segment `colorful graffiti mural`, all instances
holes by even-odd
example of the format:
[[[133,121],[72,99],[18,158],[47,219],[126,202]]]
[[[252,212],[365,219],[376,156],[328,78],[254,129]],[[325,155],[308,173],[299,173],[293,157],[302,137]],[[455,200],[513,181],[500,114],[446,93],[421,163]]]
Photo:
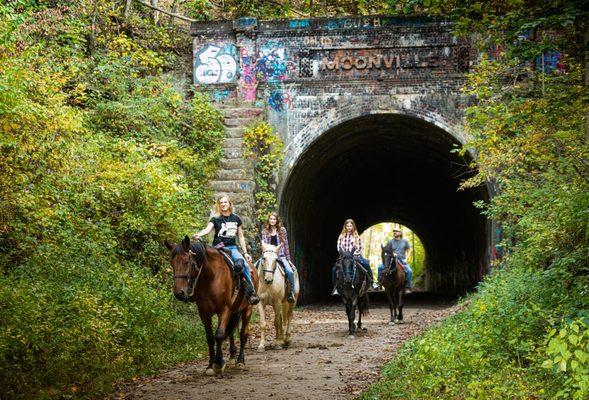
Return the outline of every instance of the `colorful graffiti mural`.
[[[215,45],[209,45],[205,47],[196,54],[194,60],[195,60],[194,79],[196,83],[203,84],[226,83],[235,81],[237,77],[237,52],[235,44],[228,44],[222,47]]]
[[[256,70],[257,78],[262,81],[273,82],[278,82],[286,80],[287,69],[286,48],[280,43],[272,41],[269,41],[260,47],[256,64]]]

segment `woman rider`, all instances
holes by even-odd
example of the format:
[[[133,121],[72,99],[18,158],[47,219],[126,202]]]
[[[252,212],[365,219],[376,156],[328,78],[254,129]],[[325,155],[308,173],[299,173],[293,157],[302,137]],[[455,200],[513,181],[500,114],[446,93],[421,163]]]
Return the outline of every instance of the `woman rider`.
[[[261,235],[262,242],[276,246],[281,245],[278,253],[278,257],[277,261],[282,265],[289,284],[289,288],[288,302],[294,302],[294,273],[290,263],[290,256],[286,229],[281,224],[281,220],[276,212],[271,212],[269,215],[268,220],[263,229]]]
[[[206,236],[214,228],[214,232],[213,246],[219,248],[223,247],[230,251],[232,259],[235,265],[235,269],[237,273],[244,276],[246,284],[245,294],[250,304],[256,304],[260,301],[255,291],[249,267],[245,262],[244,258],[237,248],[236,237],[239,239],[239,243],[242,249],[246,250],[246,246],[242,226],[242,221],[240,217],[233,213],[233,205],[227,194],[222,194],[216,197],[215,212],[205,228],[193,235],[194,240],[199,240],[201,236]],[[246,259],[251,263],[251,256],[246,252],[244,254]]]
[[[341,251],[353,252],[356,260],[358,262],[368,271],[368,278],[372,288],[377,288],[376,284],[374,282],[369,260],[368,260],[362,256],[362,246],[361,239],[357,231],[356,225],[353,219],[347,219],[338,238],[337,245],[338,254]],[[334,288],[331,295],[335,295],[339,294],[336,287],[337,271],[337,264],[332,267],[332,280]]]

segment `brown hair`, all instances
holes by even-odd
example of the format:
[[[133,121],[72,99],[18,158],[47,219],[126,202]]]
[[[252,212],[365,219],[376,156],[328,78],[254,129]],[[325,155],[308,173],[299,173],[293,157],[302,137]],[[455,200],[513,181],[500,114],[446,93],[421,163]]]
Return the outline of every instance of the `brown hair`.
[[[342,230],[339,236],[340,239],[344,237],[347,233],[346,228],[346,224],[351,223],[353,227],[352,237],[353,236],[356,247],[359,247],[359,236],[356,225],[353,219],[347,219],[344,223],[342,229]]]
[[[270,226],[269,219],[272,215],[273,216],[277,219],[276,226],[277,233],[282,243],[286,241],[285,240],[281,222],[281,218],[279,216],[277,212],[273,211],[271,212],[270,212],[264,225],[264,233],[269,236],[271,232],[271,228]]]

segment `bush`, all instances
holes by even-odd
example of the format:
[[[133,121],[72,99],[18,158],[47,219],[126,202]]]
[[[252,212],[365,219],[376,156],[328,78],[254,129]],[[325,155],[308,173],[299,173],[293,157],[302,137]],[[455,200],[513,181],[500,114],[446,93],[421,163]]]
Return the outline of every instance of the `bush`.
[[[487,278],[477,294],[465,300],[468,309],[444,321],[441,325],[410,341],[402,348],[396,359],[384,368],[382,380],[372,387],[363,395],[362,399],[386,399],[390,398],[407,399],[456,399],[555,398],[562,390],[572,389],[580,392],[580,387],[586,383],[585,356],[578,352],[577,370],[571,372],[565,377],[547,371],[546,352],[553,357],[550,362],[562,362],[556,356],[563,344],[555,344],[554,333],[548,331],[560,327],[562,315],[581,315],[586,306],[573,292],[563,287],[562,281],[570,278],[564,270],[530,271],[520,267],[509,271],[502,271]],[[581,335],[566,346],[581,346]],[[549,336],[553,344],[545,347]],[[567,378],[568,385],[562,385]]]

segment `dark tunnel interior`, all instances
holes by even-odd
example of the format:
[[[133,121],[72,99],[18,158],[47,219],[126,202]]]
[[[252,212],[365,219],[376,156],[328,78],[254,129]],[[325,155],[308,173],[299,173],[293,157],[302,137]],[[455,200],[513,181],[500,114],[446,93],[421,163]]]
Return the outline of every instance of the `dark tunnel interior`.
[[[345,219],[354,218],[360,232],[379,222],[396,221],[412,229],[422,240],[426,253],[426,290],[437,293],[450,294],[461,293],[474,287],[488,269],[490,240],[490,230],[488,222],[474,206],[472,202],[489,197],[486,188],[458,191],[459,182],[471,173],[468,167],[469,160],[453,152],[458,143],[449,133],[423,120],[408,116],[387,114],[362,117],[348,121],[326,132],[310,145],[297,161],[289,175],[280,196],[281,213],[285,219],[301,280],[301,304],[329,300],[331,288],[331,268],[337,258],[336,241]]]

